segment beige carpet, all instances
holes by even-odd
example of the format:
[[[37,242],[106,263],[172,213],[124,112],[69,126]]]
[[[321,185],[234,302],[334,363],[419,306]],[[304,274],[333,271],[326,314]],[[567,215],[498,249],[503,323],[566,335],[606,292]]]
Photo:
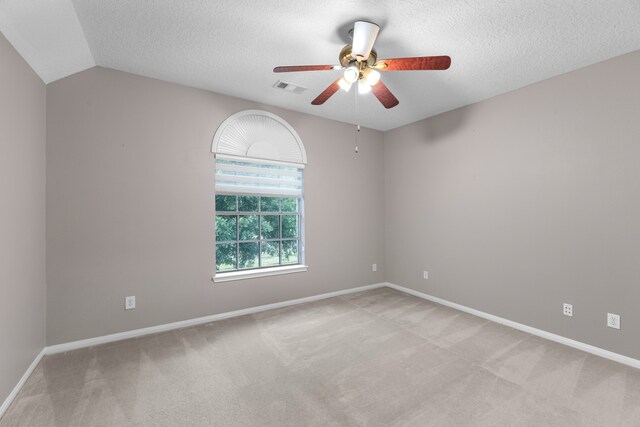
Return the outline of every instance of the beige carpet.
[[[67,353],[45,357],[1,421],[0,426],[126,426],[133,425],[174,426],[367,425],[376,426],[401,425],[567,426],[578,425],[640,425],[640,371],[615,363],[386,288],[369,291]]]

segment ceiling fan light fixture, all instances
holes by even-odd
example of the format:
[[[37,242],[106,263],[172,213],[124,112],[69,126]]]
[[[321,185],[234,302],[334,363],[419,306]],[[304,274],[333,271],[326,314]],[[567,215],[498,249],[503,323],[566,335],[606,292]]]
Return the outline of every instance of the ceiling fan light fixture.
[[[363,74],[364,74],[364,78],[368,84],[372,87],[378,83],[380,79],[380,73],[377,71],[373,69],[369,68],[367,68]]]
[[[364,21],[355,21],[353,32],[352,55],[359,60],[366,61],[368,58],[379,31],[379,26],[373,23]]]
[[[276,66],[273,71],[277,73],[306,71],[343,70],[343,75],[335,80],[310,103],[314,105],[322,105],[332,96],[341,89],[348,92],[353,84],[357,82],[356,93],[356,111],[358,95],[371,92],[385,108],[389,109],[397,106],[399,101],[381,79],[379,71],[447,70],[451,64],[451,58],[445,55],[395,58],[378,60],[378,55],[373,46],[379,33],[380,27],[373,23],[365,21],[356,21],[350,32],[353,44],[348,44],[342,48],[338,56],[339,65],[310,65]]]
[[[344,80],[350,84],[351,84],[355,83],[358,79],[360,74],[358,67],[352,65],[352,66],[346,68],[344,72]]]
[[[361,94],[366,94],[372,91],[372,87],[366,80],[362,79],[358,81],[358,93]]]
[[[350,92],[349,91],[352,85],[352,83],[350,83],[343,78],[342,78],[338,80],[338,86],[346,92]]]

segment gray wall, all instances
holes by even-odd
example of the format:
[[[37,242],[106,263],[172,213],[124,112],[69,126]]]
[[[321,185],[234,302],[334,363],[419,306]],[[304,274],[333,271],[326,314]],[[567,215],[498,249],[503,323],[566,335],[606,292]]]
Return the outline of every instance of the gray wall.
[[[45,125],[46,87],[0,32],[0,288],[0,404],[4,401],[45,343]]]
[[[640,297],[637,262],[640,251],[640,201],[637,196],[639,185],[640,86],[635,77],[640,69],[640,53],[636,52],[467,107],[385,133],[365,130],[360,155],[353,155],[353,126],[102,68],[85,71],[50,85],[47,94],[47,216],[48,344],[54,344],[374,283],[385,280],[633,357],[640,357],[640,344],[633,333],[640,320],[634,304]],[[249,108],[263,108],[282,116],[299,131],[309,154],[306,183],[308,273],[213,284],[213,170],[209,144],[217,126],[232,113]],[[606,311],[622,314],[622,331],[605,327]],[[136,294],[138,309],[123,311],[123,297]],[[574,318],[562,317],[562,302],[574,303]],[[379,273],[371,273],[372,262],[379,263]],[[421,278],[424,269],[431,273],[428,282]]]
[[[50,84],[47,93],[47,341],[49,345],[350,288],[384,281],[384,213],[383,134],[363,129],[359,155],[354,155],[355,128],[345,124],[103,68],[94,68]],[[214,173],[211,141],[217,127],[232,113],[257,107],[280,115],[299,132],[308,154],[305,182],[306,235],[308,272],[215,284],[209,280],[214,272]],[[137,309],[124,311],[124,296],[136,295]],[[373,262],[378,262],[378,273],[370,271]]]
[[[473,105],[385,133],[386,237],[386,280],[512,320],[640,359],[640,309],[640,81],[640,52],[635,52]],[[622,330],[617,331],[606,327],[606,311],[621,314]],[[574,318],[562,317],[562,302],[574,304]],[[429,270],[430,280],[422,280],[422,270]]]

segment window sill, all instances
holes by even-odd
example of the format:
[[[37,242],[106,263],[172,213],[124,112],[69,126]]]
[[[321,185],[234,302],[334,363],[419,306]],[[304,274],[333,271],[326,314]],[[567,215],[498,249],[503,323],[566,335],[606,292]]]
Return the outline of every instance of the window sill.
[[[261,269],[242,271],[236,271],[224,273],[219,273],[212,277],[212,281],[215,283],[239,280],[278,275],[293,273],[306,272],[309,267],[305,265],[293,265],[289,266],[281,266]]]

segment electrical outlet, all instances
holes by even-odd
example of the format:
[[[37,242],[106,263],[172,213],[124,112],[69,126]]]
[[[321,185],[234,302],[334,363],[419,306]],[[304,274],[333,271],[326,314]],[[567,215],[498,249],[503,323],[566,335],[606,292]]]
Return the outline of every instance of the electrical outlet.
[[[608,327],[616,329],[620,329],[621,322],[620,317],[620,315],[609,313],[607,313],[607,325]]]
[[[125,297],[125,310],[134,309],[136,308],[136,305],[135,296],[127,296],[129,297]]]
[[[377,264],[373,263],[375,264],[372,264],[372,270],[373,272],[377,272]]]
[[[566,316],[572,317],[573,313],[572,311],[573,307],[572,304],[563,303],[563,314]]]
[[[429,276],[428,271],[423,271],[423,278],[424,280],[428,280]]]

